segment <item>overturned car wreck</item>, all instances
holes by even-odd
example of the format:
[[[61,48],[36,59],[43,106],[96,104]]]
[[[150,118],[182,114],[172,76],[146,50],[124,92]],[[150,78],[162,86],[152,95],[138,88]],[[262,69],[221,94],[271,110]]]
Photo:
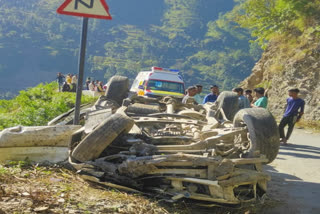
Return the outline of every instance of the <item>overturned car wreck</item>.
[[[128,83],[128,78],[115,76],[109,81],[106,96],[101,96],[94,106],[87,110],[83,117],[85,125],[73,135],[70,147],[70,162],[86,179],[110,186],[133,191],[141,191],[154,193],[161,197],[169,197],[173,200],[184,198],[227,204],[237,204],[254,201],[265,193],[270,176],[262,171],[262,165],[269,163],[274,160],[278,153],[279,147],[279,136],[276,122],[271,114],[267,110],[259,108],[238,110],[238,96],[231,92],[222,92],[216,103],[202,105],[184,104],[172,97],[152,98],[133,96],[127,99]],[[61,122],[61,116],[56,123]]]
[[[83,106],[81,110],[81,121],[83,126],[72,134],[69,147],[69,161],[84,179],[107,186],[134,192],[147,192],[173,201],[185,198],[230,205],[255,201],[265,193],[270,176],[262,171],[262,165],[272,162],[277,156],[280,144],[277,124],[270,112],[260,108],[245,109],[238,111],[238,98],[236,94],[231,92],[222,92],[216,102],[202,105],[182,104],[179,99],[172,97],[149,98],[132,95],[128,97],[129,80],[125,77],[115,76],[109,82],[105,96],[101,96],[92,107]],[[72,124],[72,110],[48,122],[50,126],[58,127]]]

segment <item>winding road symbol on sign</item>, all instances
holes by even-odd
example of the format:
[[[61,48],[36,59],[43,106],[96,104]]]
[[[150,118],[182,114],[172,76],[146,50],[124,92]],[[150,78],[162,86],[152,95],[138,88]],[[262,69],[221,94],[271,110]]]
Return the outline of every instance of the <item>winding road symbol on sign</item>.
[[[67,0],[57,9],[57,13],[67,15],[85,17],[89,18],[108,19],[112,19],[111,15],[110,15],[108,6],[105,0]]]
[[[75,10],[78,10],[78,4],[79,2],[85,6],[85,7],[89,8],[93,8],[94,2],[94,0],[90,0],[90,4],[88,4],[82,0],[75,0]]]

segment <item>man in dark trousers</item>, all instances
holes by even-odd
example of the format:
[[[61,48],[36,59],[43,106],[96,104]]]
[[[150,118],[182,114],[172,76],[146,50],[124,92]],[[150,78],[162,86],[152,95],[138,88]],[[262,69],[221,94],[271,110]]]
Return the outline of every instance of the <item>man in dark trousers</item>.
[[[58,72],[56,80],[57,80],[59,87],[59,93],[62,89],[62,87],[64,82],[65,76],[61,74],[63,73],[59,72]]]
[[[287,103],[285,112],[283,117],[279,125],[279,129],[281,141],[283,144],[287,145],[287,142],[291,135],[292,134],[295,123],[299,121],[304,113],[304,111],[305,101],[302,99],[298,97],[299,91],[300,93],[299,89],[291,89],[287,92],[289,92],[289,98],[287,99]],[[286,136],[284,130],[284,129],[287,124],[288,126],[288,130]]]

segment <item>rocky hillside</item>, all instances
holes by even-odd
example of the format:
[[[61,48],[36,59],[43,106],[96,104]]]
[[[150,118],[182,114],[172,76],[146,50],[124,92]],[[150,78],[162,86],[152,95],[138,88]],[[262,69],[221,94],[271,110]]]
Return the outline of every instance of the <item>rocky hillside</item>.
[[[237,22],[243,27],[251,29],[252,35],[256,37],[256,41],[265,49],[263,56],[254,67],[252,73],[246,80],[241,83],[243,87],[252,89],[258,86],[261,86],[269,89],[269,109],[278,117],[282,116],[288,95],[288,89],[293,88],[299,88],[301,91],[301,96],[306,102],[306,111],[305,119],[312,121],[320,121],[320,27],[320,1],[316,0],[302,0],[298,1],[290,0],[276,0],[272,1],[266,0],[257,1],[253,0],[246,0],[242,6],[244,14],[238,18]]]
[[[306,110],[305,118],[309,120],[320,120],[320,46],[319,41],[315,35],[318,32],[305,32],[296,43],[289,46],[285,40],[285,42],[280,39],[275,39],[271,42],[260,60],[255,66],[251,75],[246,80],[241,83],[243,87],[252,89],[257,86],[269,87],[269,110],[273,112],[275,116],[279,117],[283,114],[285,103],[286,105],[287,91],[291,88],[299,88],[301,91],[300,97],[306,100]]]

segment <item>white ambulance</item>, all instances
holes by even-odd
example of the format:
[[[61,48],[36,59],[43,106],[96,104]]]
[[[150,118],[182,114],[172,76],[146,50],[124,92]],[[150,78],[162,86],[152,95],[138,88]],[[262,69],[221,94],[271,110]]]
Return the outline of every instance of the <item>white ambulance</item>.
[[[152,67],[152,71],[143,71],[139,72],[139,73],[134,81],[130,90],[131,93],[135,93],[141,96],[154,97],[171,96],[181,98],[184,96],[185,88],[183,79],[179,73],[179,70],[161,68],[159,67]]]

